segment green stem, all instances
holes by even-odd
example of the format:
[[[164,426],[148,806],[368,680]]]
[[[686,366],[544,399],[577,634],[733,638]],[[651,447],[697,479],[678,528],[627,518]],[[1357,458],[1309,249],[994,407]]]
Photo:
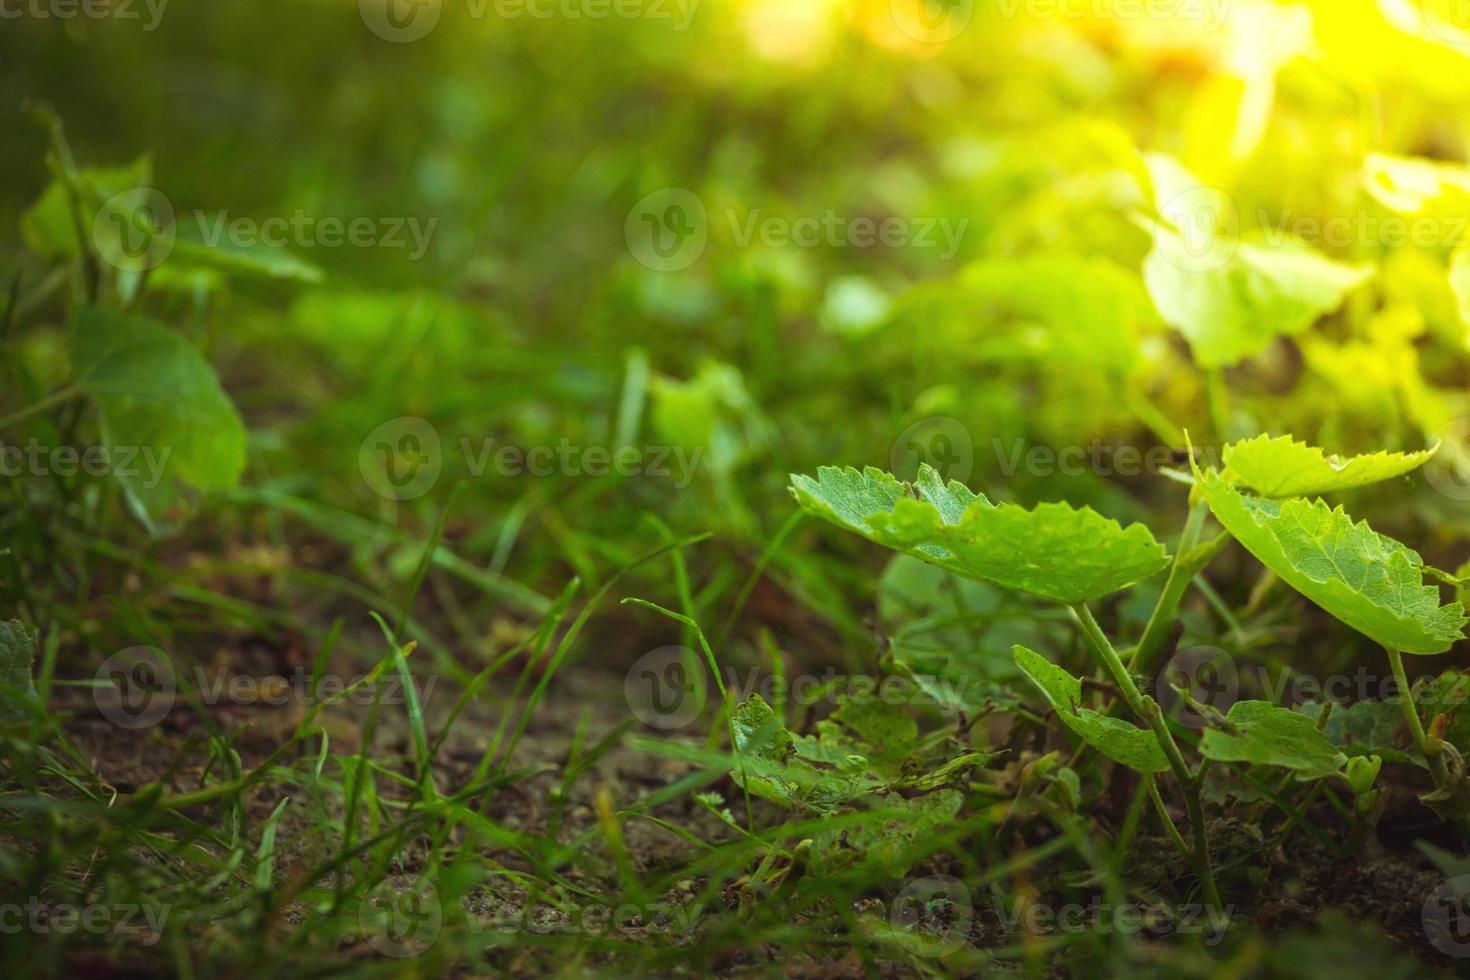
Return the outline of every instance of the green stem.
[[[1452,779],[1441,749],[1430,745],[1431,741],[1423,726],[1415,704],[1400,651],[1385,647],[1393,674],[1398,687],[1403,713],[1415,744],[1428,763],[1437,788],[1444,790],[1450,786]],[[1456,822],[1466,840],[1470,842],[1470,816],[1461,816]]]
[[[3,429],[81,394],[82,389],[78,386],[72,385],[53,392],[30,405],[0,418],[0,429]]]
[[[1154,661],[1165,643],[1177,617],[1180,604],[1192,581],[1227,543],[1229,535],[1224,533],[1202,547],[1198,544],[1209,505],[1202,503],[1192,508],[1165,585],[1140,641],[1130,657],[1129,669],[1146,674],[1157,668]]]
[[[1192,862],[1194,858],[1193,852],[1178,829],[1172,817],[1168,812],[1161,795],[1158,790],[1156,781],[1152,773],[1143,777],[1150,798],[1168,835],[1184,858]]]
[[[1217,910],[1224,909],[1212,872],[1200,798],[1200,780],[1192,773],[1168,727],[1157,702],[1141,693],[1129,672],[1084,602],[1071,607],[1072,612],[1091,648],[1117,684],[1129,708],[1151,729],[1183,791],[1194,840],[1193,862],[1207,901]]]

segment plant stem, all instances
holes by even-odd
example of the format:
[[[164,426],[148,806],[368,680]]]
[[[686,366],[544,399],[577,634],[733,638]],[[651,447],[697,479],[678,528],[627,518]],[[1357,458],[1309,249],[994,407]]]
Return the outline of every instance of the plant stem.
[[[1167,833],[1185,859],[1192,862],[1194,857],[1192,850],[1179,831],[1158,790],[1156,780],[1152,773],[1143,777],[1149,795]]]
[[[1091,648],[1112,676],[1129,707],[1153,732],[1184,794],[1194,842],[1193,862],[1207,901],[1215,910],[1224,910],[1212,872],[1200,798],[1200,782],[1190,770],[1156,702],[1140,692],[1132,677],[1085,603],[1077,603],[1071,610]]]
[[[64,402],[80,394],[82,389],[75,385],[70,385],[45,396],[28,406],[0,418],[0,429],[7,428],[16,423]]]
[[[1165,585],[1140,641],[1130,657],[1129,669],[1148,674],[1157,666],[1153,661],[1164,644],[1177,617],[1179,607],[1192,581],[1223,547],[1229,539],[1228,533],[1223,533],[1201,549],[1197,546],[1209,506],[1202,503],[1192,509]]]
[[[1443,750],[1431,750],[1430,740],[1421,722],[1408,680],[1400,651],[1385,646],[1386,652],[1398,687],[1404,716],[1416,746],[1425,758],[1438,789],[1447,791],[1452,781],[1452,777],[1445,762]],[[1470,816],[1456,817],[1456,823],[1465,839],[1470,842]]]

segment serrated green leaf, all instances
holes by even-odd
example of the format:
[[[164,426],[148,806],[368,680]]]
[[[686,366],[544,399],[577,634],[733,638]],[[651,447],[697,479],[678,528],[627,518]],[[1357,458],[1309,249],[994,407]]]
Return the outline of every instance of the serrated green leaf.
[[[818,723],[816,735],[794,737],[760,695],[755,694],[737,706],[732,716],[735,743],[742,765],[732,776],[755,796],[793,808],[828,814],[865,796],[899,789],[928,791],[953,782],[992,757],[986,753],[967,753],[948,759],[938,753],[953,743],[944,732],[920,740],[916,723],[900,708],[875,699],[859,703],[845,700],[829,718]]]
[[[1214,470],[1202,472],[1194,465],[1195,478],[1214,515],[1246,549],[1282,579],[1326,611],[1381,644],[1406,653],[1441,654],[1462,637],[1467,614],[1459,603],[1441,606],[1438,588],[1424,583],[1424,565],[1418,553],[1354,520],[1340,508],[1332,509],[1324,502],[1299,499],[1276,501],[1242,495]]]
[[[1111,717],[1081,706],[1082,683],[1037,652],[1018,645],[1013,650],[1013,656],[1018,666],[1041,691],[1063,722],[1085,741],[1110,759],[1141,773],[1155,773],[1169,769],[1169,762],[1153,733],[1119,718]]]
[[[1204,368],[1223,368],[1263,351],[1275,337],[1300,335],[1324,315],[1338,308],[1348,293],[1372,277],[1372,267],[1345,265],[1328,259],[1296,243],[1264,244],[1238,240],[1224,219],[1206,228],[1194,228],[1189,237],[1163,222],[1147,219],[1140,221],[1153,238],[1153,247],[1143,263],[1144,282],[1162,318],[1187,338],[1197,362]],[[1158,208],[1166,210],[1172,199],[1189,192],[1220,197],[1218,204],[1202,195],[1199,209],[1222,211],[1233,206],[1220,191],[1203,186],[1172,159],[1153,154],[1148,161],[1155,182]]]
[[[934,469],[924,466],[915,485],[907,484],[878,469],[821,468],[816,479],[793,475],[791,491],[805,510],[886,546],[930,561],[959,574],[1071,605],[1107,595],[1156,574],[1168,564],[1165,550],[1145,527],[1134,524],[1127,529],[1087,508],[1078,510],[1065,503],[1048,503],[1029,510],[1012,504],[995,505],[956,482],[946,485]]]
[[[34,658],[34,631],[19,621],[0,621],[0,722],[14,722],[27,720],[31,715],[31,707],[38,701],[32,678]]]
[[[1265,701],[1241,701],[1232,706],[1227,717],[1228,729],[1209,729],[1203,733],[1199,748],[1204,757],[1218,761],[1278,766],[1292,770],[1302,779],[1320,778],[1338,771],[1346,757],[1335,748],[1324,734],[1317,731],[1310,717]]]
[[[189,511],[193,495],[200,491],[227,491],[236,485],[245,463],[245,429],[233,405],[220,386],[213,368],[181,335],[152,320],[104,308],[80,306],[72,313],[72,357],[76,383],[95,401],[100,411],[103,441],[115,463],[113,470],[141,519],[156,531],[176,525]]]
[[[1358,757],[1377,755],[1389,762],[1424,764],[1416,752],[1411,752],[1412,742],[1400,704],[1388,701],[1360,701],[1350,704],[1335,704],[1323,728],[1323,733],[1332,744],[1349,756]],[[1309,701],[1302,705],[1303,714],[1315,722],[1323,707],[1321,702]]]
[[[1263,497],[1277,498],[1320,494],[1351,489],[1401,476],[1421,466],[1435,454],[1437,448],[1411,453],[1381,452],[1344,458],[1297,441],[1290,436],[1273,437],[1262,435],[1252,439],[1227,445],[1223,454],[1226,478],[1249,487]]]

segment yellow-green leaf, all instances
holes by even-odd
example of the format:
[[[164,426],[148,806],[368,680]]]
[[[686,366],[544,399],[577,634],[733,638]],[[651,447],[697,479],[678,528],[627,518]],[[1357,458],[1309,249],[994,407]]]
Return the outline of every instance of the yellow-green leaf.
[[[1017,644],[1012,651],[1017,665],[1044,695],[1062,721],[1080,737],[1108,758],[1141,773],[1155,773],[1169,769],[1169,762],[1153,733],[1123,720],[1094,711],[1081,705],[1082,682],[1034,651]]]
[[[878,469],[821,468],[816,479],[793,475],[791,491],[805,510],[886,546],[919,557],[965,576],[1072,605],[1107,595],[1157,574],[1168,564],[1165,550],[1144,525],[1123,527],[1087,508],[1077,509],[1066,503],[1045,503],[1031,509],[1009,504],[995,505],[956,482],[945,485],[938,473],[925,465],[915,484],[907,484]]]
[[[1381,452],[1344,458],[1297,441],[1289,436],[1261,436],[1226,446],[1223,456],[1226,478],[1250,488],[1263,497],[1277,498],[1320,494],[1350,489],[1397,477],[1420,467],[1436,453],[1437,447],[1413,453]]]
[[[1280,501],[1243,495],[1214,470],[1203,472],[1193,467],[1198,484],[1216,518],[1248,551],[1285,581],[1323,609],[1384,646],[1415,655],[1442,653],[1462,637],[1467,614],[1459,602],[1441,606],[1439,589],[1424,582],[1424,563],[1417,553],[1322,501],[1299,499]]]

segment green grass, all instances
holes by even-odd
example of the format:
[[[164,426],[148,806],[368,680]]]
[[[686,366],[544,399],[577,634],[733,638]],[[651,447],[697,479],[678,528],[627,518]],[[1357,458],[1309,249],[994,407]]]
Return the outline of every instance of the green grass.
[[[905,2],[706,0],[688,18],[528,16],[450,2],[422,40],[393,42],[360,4],[170,5],[152,28],[119,15],[6,19],[0,47],[0,828],[0,971],[6,976],[908,976],[1411,977],[1465,969],[1457,925],[1467,879],[1465,657],[1470,289],[1460,224],[1470,151],[1465,53],[1443,20],[1404,26],[1373,5],[1309,0],[1311,41],[1292,48],[1300,12],[1238,0],[1226,21],[1051,14],[1052,4],[959,6],[953,37],[926,35]]]

